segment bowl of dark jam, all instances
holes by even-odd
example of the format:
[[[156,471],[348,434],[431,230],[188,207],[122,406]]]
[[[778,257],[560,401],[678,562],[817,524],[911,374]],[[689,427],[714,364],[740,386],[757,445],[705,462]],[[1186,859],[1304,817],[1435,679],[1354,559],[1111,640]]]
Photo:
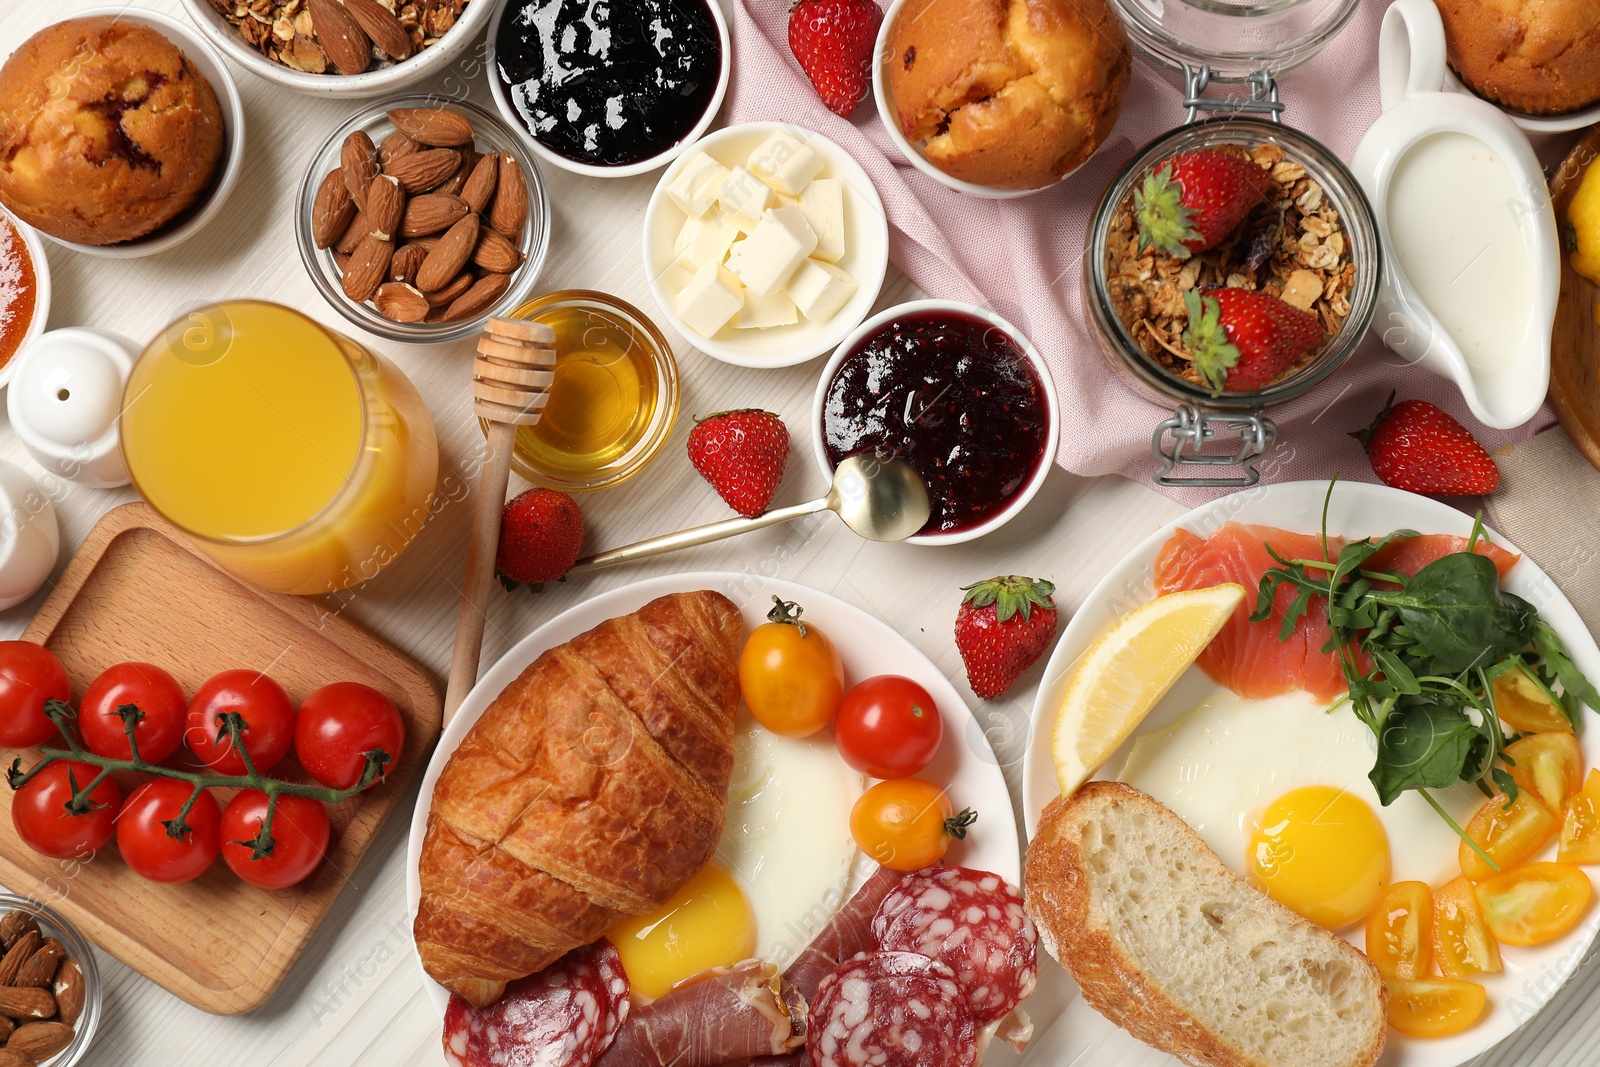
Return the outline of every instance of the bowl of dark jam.
[[[619,177],[643,174],[671,162],[708,129],[720,108],[730,79],[730,35],[717,0],[631,0],[627,3],[594,4],[591,0],[499,0],[489,27],[487,56],[490,83],[497,107],[509,125],[525,134],[535,153],[557,167],[588,176]]]
[[[895,306],[869,318],[839,345],[825,367],[815,396],[813,430],[816,459],[826,476],[847,456],[869,451],[895,456],[912,464],[927,482],[933,511],[928,524],[909,542],[930,545],[956,544],[991,533],[1023,509],[1043,484],[1056,450],[1059,428],[1057,402],[1050,371],[1037,350],[1015,326],[986,309],[955,301],[921,300]]]

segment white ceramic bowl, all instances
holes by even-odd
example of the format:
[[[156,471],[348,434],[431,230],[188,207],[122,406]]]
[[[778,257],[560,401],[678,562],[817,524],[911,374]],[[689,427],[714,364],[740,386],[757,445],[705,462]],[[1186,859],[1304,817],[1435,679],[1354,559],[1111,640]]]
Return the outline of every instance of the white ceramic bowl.
[[[181,0],[186,11],[201,33],[228,57],[257,76],[282,88],[312,95],[358,98],[398,92],[442,72],[475,41],[480,39],[491,14],[493,0],[470,0],[457,23],[432,45],[400,63],[356,75],[318,74],[297,71],[271,60],[249,45],[235,28],[205,0]],[[469,57],[463,64],[458,77],[445,81],[449,92],[464,91],[466,82],[476,75],[476,58]]]
[[[1055,461],[1060,427],[1059,401],[1049,368],[1033,344],[1018,328],[990,310],[960,301],[925,299],[900,304],[883,311],[863,322],[840,343],[823,369],[814,396],[811,429],[815,460],[825,477],[832,479],[834,468],[828,457],[823,431],[823,420],[828,388],[841,365],[859,344],[880,327],[893,319],[931,312],[951,312],[968,315],[986,322],[1004,334],[1023,351],[1038,376],[1046,407],[1047,425],[1042,457],[1038,468],[1002,511],[982,523],[955,531],[913,535],[906,543],[925,545],[952,545],[976,539],[994,531],[1008,522],[1025,508],[1041,487]]]
[[[811,146],[823,158],[824,168],[818,177],[840,179],[844,184],[847,251],[836,265],[858,281],[857,293],[832,317],[818,323],[803,319],[791,326],[740,330],[727,325],[712,338],[705,338],[682,321],[676,311],[677,290],[670,284],[668,268],[674,258],[674,244],[687,216],[666,194],[666,189],[687,163],[687,158],[677,161],[662,175],[647,205],[643,229],[644,266],[651,292],[663,317],[696,347],[719,360],[741,366],[769,369],[799,364],[828,352],[864,318],[876,300],[887,269],[889,245],[887,217],[880,198],[867,173],[838,144],[813,131],[783,123],[757,122],[723,128],[699,141],[694,147],[729,167],[745,163],[752,152],[775,131],[786,131]]]
[[[93,245],[70,242],[44,234],[58,245],[95,257],[123,259],[138,258],[164,252],[190,239],[215,217],[236,184],[243,165],[246,144],[245,113],[234,78],[217,50],[196,29],[167,15],[132,6],[95,8],[73,13],[72,18],[103,17],[119,19],[153,28],[179,47],[212,86],[222,114],[225,136],[224,154],[217,173],[202,205],[177,224],[164,227],[151,236],[111,245]]]
[[[31,259],[35,278],[35,301],[32,319],[18,347],[0,368],[0,389],[11,380],[16,363],[26,347],[45,332],[51,303],[50,269],[41,235],[1,206],[0,213],[14,227]]]
[[[507,124],[513,129],[519,131],[539,158],[559,168],[585,176],[608,178],[633,176],[650,172],[676,159],[705,133],[720,111],[731,77],[731,38],[720,0],[706,0],[716,27],[720,49],[720,65],[716,89],[704,113],[682,141],[658,154],[631,164],[612,166],[593,165],[570,159],[551,150],[534,138],[510,100],[507,89],[498,76],[496,44],[502,19],[510,3],[522,3],[526,0],[494,0],[493,16],[489,24],[485,48],[487,77],[496,106]],[[473,0],[474,3],[486,3],[490,0]]]

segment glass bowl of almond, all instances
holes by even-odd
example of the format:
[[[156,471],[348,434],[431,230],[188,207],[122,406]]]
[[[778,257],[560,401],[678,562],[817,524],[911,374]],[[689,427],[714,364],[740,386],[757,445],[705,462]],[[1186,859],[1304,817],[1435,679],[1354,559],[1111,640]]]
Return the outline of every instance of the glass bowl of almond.
[[[486,110],[466,102],[418,94],[366,109],[338,128],[316,152],[299,193],[295,229],[302,260],[319,292],[348,320],[367,331],[399,342],[439,344],[478,333],[485,319],[526,302],[543,268],[550,240],[550,204],[544,180],[522,137]]]
[[[22,896],[0,892],[0,1018],[0,1064],[32,1064],[36,1067],[72,1067],[84,1057],[94,1038],[101,1013],[101,989],[94,955],[90,946],[65,919],[49,906]]]

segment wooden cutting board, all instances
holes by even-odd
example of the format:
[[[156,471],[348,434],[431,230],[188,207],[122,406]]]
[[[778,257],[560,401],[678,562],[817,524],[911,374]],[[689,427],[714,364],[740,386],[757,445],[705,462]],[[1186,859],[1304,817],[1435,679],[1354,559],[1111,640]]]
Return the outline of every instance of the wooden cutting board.
[[[1600,287],[1577,273],[1572,267],[1566,250],[1562,253],[1560,295],[1552,334],[1550,398],[1564,430],[1593,465],[1600,469]],[[1550,192],[1559,230],[1566,227],[1566,210],[1581,181],[1584,172],[1600,155],[1600,125],[1590,129],[1563,161],[1550,180]]]
[[[260,592],[231,577],[143,503],[131,503],[112,510],[94,527],[23,636],[55,651],[69,672],[75,700],[100,671],[118,662],[141,659],[170,670],[189,695],[214,673],[233,668],[260,669],[278,681],[297,704],[314,689],[334,681],[359,681],[380,690],[396,703],[407,723],[406,748],[388,780],[330,810],[333,834],[327,858],[309,880],[288,890],[263,890],[239,881],[219,858],[205,875],[184,885],[158,885],[138,877],[109,846],[87,863],[42,858],[23,845],[10,827],[11,790],[0,787],[0,884],[43,900],[61,912],[87,939],[181,998],[211,1013],[234,1014],[257,1008],[270,996],[299,956],[380,827],[425,762],[440,732],[441,700],[426,671],[395,649],[311,600]],[[291,753],[271,774],[282,779],[309,781]],[[35,752],[23,752],[23,764],[31,765]],[[233,791],[218,791],[224,806]]]

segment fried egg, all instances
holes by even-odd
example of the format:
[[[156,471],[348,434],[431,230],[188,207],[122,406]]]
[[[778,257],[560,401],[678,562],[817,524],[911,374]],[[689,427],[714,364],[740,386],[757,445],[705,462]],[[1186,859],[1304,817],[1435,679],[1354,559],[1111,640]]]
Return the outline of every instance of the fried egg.
[[[742,711],[736,725],[735,753],[724,832],[713,859],[667,903],[647,915],[627,919],[607,933],[617,948],[634,994],[644,1000],[657,998],[680,982],[710,968],[731,965],[754,955],[783,968],[828,924],[847,898],[858,853],[849,830],[849,812],[865,786],[861,775],[843,762],[828,733],[801,739],[784,738],[767,731]]]
[[[1420,795],[1408,791],[1385,808],[1367,776],[1377,751],[1374,735],[1346,703],[1332,710],[1306,692],[1253,701],[1219,689],[1195,710],[1170,725],[1138,735],[1117,777],[1154,797],[1179,815],[1230,867],[1300,913],[1336,930],[1361,919],[1387,881],[1413,879],[1438,884],[1457,872],[1457,838]],[[1432,795],[1463,825],[1481,801],[1472,790],[1459,785]]]

